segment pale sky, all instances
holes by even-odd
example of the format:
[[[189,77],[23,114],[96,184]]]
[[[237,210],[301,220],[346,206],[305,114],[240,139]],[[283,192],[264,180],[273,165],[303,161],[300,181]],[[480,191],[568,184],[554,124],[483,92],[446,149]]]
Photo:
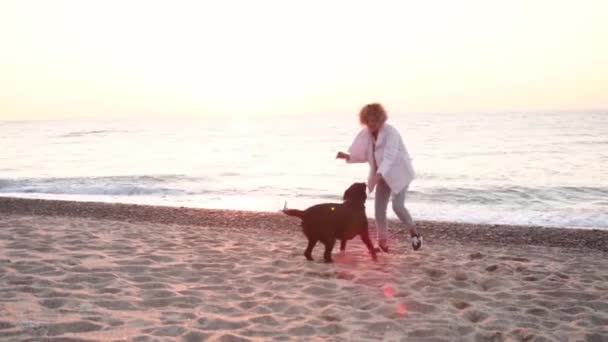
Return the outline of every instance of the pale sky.
[[[345,1],[248,1],[122,1],[0,0],[0,119],[30,119],[199,116],[223,114],[242,115],[304,115],[310,113],[355,113],[365,102],[380,101],[392,112],[434,112],[608,109],[608,0],[577,0]]]

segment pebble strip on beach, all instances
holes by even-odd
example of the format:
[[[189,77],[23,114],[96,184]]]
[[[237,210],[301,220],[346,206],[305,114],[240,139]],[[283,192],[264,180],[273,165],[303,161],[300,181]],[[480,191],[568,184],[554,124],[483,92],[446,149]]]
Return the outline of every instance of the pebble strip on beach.
[[[133,222],[147,222],[183,225],[225,227],[240,229],[265,229],[269,230],[284,229],[299,229],[299,220],[279,213],[176,207],[126,204],[11,198],[0,198],[0,213],[16,215],[32,215],[78,217]],[[417,221],[418,228],[426,241],[439,240],[502,246],[515,245],[520,246],[524,245],[553,247],[586,248],[608,252],[608,230],[586,229],[552,228],[536,226],[491,225],[427,221]],[[400,223],[392,220],[390,224],[392,236],[406,238],[405,230],[399,229]],[[374,226],[370,219],[370,227]]]

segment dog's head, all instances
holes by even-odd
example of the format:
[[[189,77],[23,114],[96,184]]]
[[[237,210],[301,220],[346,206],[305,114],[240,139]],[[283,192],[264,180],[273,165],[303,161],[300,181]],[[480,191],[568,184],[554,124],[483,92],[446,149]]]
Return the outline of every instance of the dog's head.
[[[354,183],[344,192],[343,199],[345,202],[364,203],[367,197],[366,191],[367,187],[365,183]]]

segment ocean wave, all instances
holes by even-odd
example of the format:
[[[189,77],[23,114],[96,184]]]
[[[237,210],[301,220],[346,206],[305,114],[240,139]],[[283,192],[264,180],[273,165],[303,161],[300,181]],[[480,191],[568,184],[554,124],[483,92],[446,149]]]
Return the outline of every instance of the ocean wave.
[[[589,140],[585,141],[578,141],[570,142],[570,144],[575,145],[575,144],[586,145],[606,145],[608,144],[608,140]]]
[[[543,187],[505,186],[486,186],[482,188],[466,187],[432,187],[413,191],[408,195],[414,200],[422,202],[460,203],[473,204],[496,205],[517,203],[522,204],[559,203],[564,204],[570,203],[591,202],[604,199],[608,197],[608,187],[571,186]]]
[[[79,177],[67,178],[30,178],[8,179],[0,179],[0,193],[25,193],[56,194],[95,195],[129,196],[138,195],[159,195],[163,196],[172,195],[186,195],[192,193],[181,186],[180,182],[204,181],[207,179],[200,177],[192,177],[181,175],[144,175],[136,176]]]
[[[59,136],[59,137],[64,138],[79,137],[93,135],[100,135],[112,133],[118,133],[129,132],[125,130],[84,130],[82,131],[76,131],[70,132],[60,135]]]
[[[203,195],[226,196],[236,195],[252,197],[265,196],[283,196],[295,198],[308,198],[329,201],[341,201],[343,190],[330,190],[319,187],[304,187],[269,184],[250,186],[246,185],[236,186],[232,181],[218,182],[218,177],[192,176],[173,174],[166,175],[140,175],[93,177],[53,178],[34,178],[0,179],[0,193],[57,194],[132,196],[142,195],[163,197],[170,196],[194,196]],[[582,203],[604,206],[608,197],[608,187],[573,186],[543,187],[509,186],[486,185],[481,187],[419,185],[407,193],[407,201],[411,203],[440,203],[460,205],[468,204],[491,205],[505,205],[522,207],[540,205],[548,207],[557,205],[562,206],[574,205]],[[374,193],[368,197],[373,201]]]

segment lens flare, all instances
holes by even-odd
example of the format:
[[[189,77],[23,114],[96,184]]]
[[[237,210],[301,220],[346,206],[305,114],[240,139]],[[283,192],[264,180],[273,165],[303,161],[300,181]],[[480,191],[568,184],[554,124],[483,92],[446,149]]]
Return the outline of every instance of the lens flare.
[[[394,288],[390,286],[386,286],[382,289],[384,296],[389,297],[393,297],[395,292]]]
[[[402,316],[403,316],[407,314],[407,309],[405,304],[403,303],[399,303],[396,308],[396,313]]]

